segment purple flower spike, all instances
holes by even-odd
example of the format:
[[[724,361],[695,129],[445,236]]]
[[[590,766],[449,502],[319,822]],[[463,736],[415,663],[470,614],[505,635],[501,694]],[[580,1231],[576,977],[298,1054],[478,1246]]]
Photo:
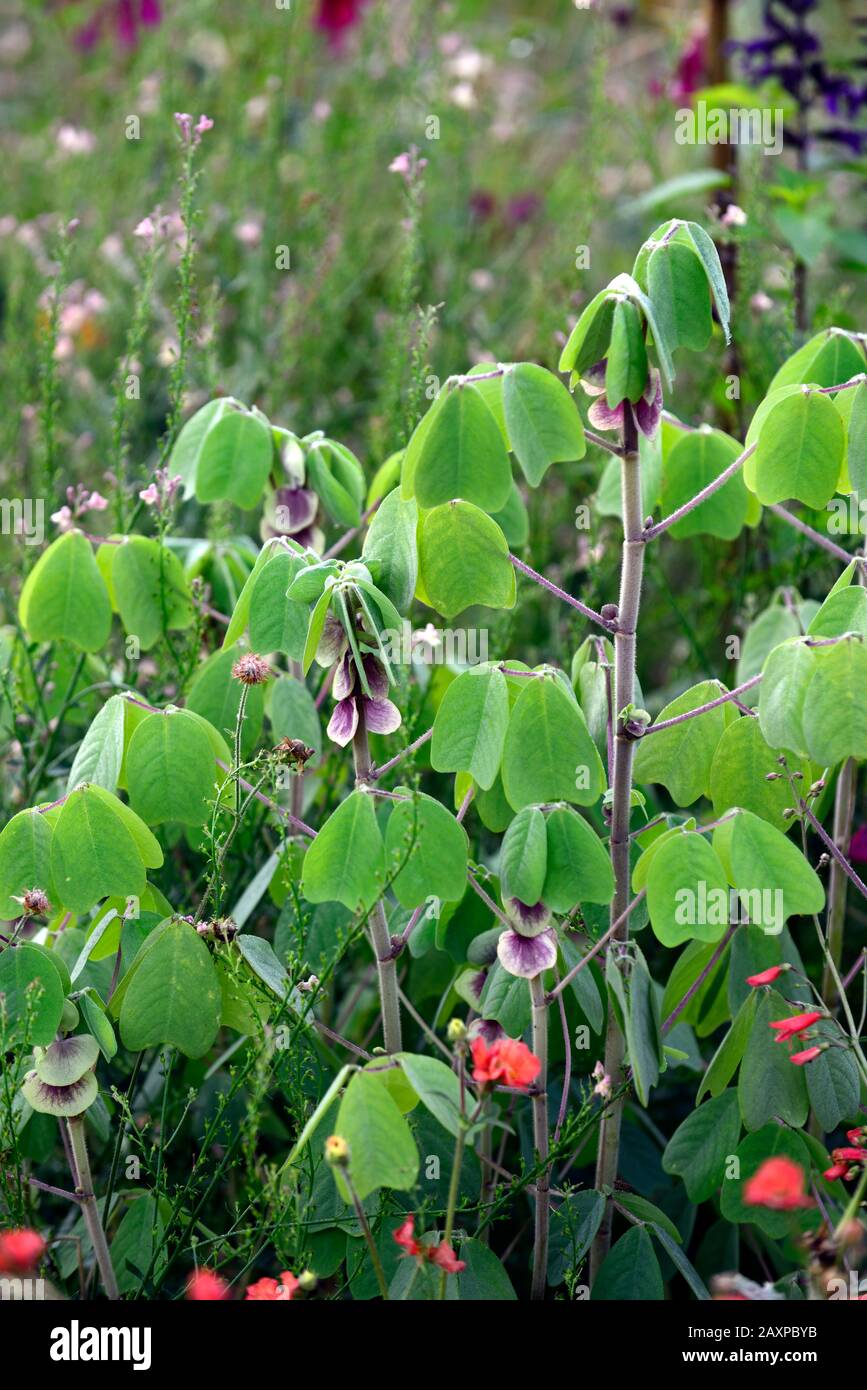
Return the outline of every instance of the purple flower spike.
[[[358,725],[358,711],[355,699],[350,697],[340,701],[335,707],[328,725],[327,732],[330,739],[341,747],[346,746],[353,738]]]
[[[369,731],[379,734],[386,734],[394,732],[400,727],[401,721],[400,711],[390,700],[377,698],[372,700],[363,697],[366,724]]]
[[[520,978],[533,979],[545,970],[554,967],[557,957],[556,934],[550,929],[531,939],[511,930],[504,931],[498,942],[498,958],[501,965],[509,973]]]
[[[527,905],[517,898],[513,897],[506,900],[505,905],[506,913],[514,929],[522,935],[528,937],[538,936],[550,926],[552,913],[549,908],[541,901],[533,905]]]
[[[351,654],[347,651],[337,664],[332,687],[332,694],[336,701],[344,701],[352,692],[355,686],[356,673]]]

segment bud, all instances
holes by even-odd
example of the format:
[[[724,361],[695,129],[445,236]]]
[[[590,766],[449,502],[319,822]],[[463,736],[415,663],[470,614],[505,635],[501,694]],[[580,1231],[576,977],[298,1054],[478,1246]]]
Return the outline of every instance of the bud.
[[[246,653],[235,662],[232,668],[232,676],[241,683],[248,686],[264,684],[272,674],[268,662],[262,657],[254,653]]]
[[[314,1292],[318,1284],[316,1273],[306,1268],[298,1277],[298,1285],[302,1292],[307,1293]]]
[[[325,1141],[324,1154],[326,1162],[333,1166],[340,1167],[347,1167],[350,1159],[350,1150],[347,1141],[339,1135],[332,1135]]]
[[[47,893],[41,888],[35,887],[25,891],[22,897],[14,899],[21,902],[23,915],[44,917],[50,914],[51,906]]]
[[[467,1035],[467,1027],[463,1020],[457,1017],[453,1017],[449,1022],[447,1028],[447,1039],[451,1045],[455,1045],[464,1041]]]

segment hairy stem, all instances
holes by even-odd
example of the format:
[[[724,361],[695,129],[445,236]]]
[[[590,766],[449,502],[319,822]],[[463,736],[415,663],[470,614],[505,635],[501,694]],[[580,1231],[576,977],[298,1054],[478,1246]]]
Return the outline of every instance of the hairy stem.
[[[627,938],[629,929],[627,909],[630,901],[629,839],[634,742],[626,734],[620,714],[634,699],[636,630],[640,601],[645,545],[641,504],[640,471],[636,423],[629,403],[624,403],[623,456],[621,460],[621,492],[624,535],[615,652],[615,715],[616,721],[610,851],[615,880],[615,891],[611,909],[611,923],[623,918],[612,938],[612,945]],[[622,1093],[606,1110],[601,1120],[595,1184],[597,1190],[612,1189],[617,1175],[623,1104]],[[613,1010],[609,1005],[604,1067],[614,1092],[622,1090],[625,1041]],[[595,1278],[610,1247],[613,1210],[608,1202],[591,1251],[591,1282]]]
[[[391,1053],[400,1051],[402,1046],[401,1024],[396,962],[392,949],[384,905],[381,898],[375,905],[369,917],[370,932],[377,965],[385,1051]],[[363,704],[359,701],[358,725],[353,740],[354,764],[357,784],[367,784],[371,781],[372,771],[368,734]]]
[[[550,1200],[550,1168],[547,1163],[549,1144],[547,1077],[548,1037],[547,1001],[541,974],[529,981],[532,1006],[532,1049],[541,1064],[532,1099],[534,1144],[540,1162],[544,1164],[536,1183],[535,1202],[534,1255],[531,1289],[531,1300],[538,1301],[544,1299],[547,1281]]]
[[[460,1180],[466,1137],[466,1127],[464,1117],[460,1117],[455,1145],[453,1163],[448,1196],[443,1241],[444,1246],[451,1247],[455,1215],[460,1186]],[[448,1272],[444,1269],[441,1276],[437,1297],[441,1300],[445,1299]]]
[[[109,1300],[119,1300],[119,1292],[102,1222],[97,1208],[85,1138],[84,1119],[82,1115],[67,1119],[66,1123],[71,1159],[70,1165],[84,1220],[90,1237],[105,1293]]]

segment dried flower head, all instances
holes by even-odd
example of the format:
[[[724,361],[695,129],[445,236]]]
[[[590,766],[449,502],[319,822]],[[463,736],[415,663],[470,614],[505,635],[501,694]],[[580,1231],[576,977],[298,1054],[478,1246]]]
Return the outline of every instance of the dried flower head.
[[[232,668],[232,677],[245,685],[250,686],[265,684],[271,675],[271,668],[264,658],[254,653],[246,653],[235,662]]]

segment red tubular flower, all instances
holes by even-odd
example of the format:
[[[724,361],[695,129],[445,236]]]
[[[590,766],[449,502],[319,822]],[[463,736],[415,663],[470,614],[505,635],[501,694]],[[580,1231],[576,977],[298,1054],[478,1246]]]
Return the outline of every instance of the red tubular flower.
[[[823,1176],[826,1180],[831,1181],[844,1178],[847,1174],[849,1170],[849,1165],[845,1163],[835,1163],[823,1172]]]
[[[839,1164],[864,1163],[867,1159],[867,1151],[857,1147],[843,1147],[832,1150],[832,1158],[835,1164]]]
[[[460,1273],[466,1266],[465,1262],[457,1258],[452,1247],[443,1241],[431,1250],[428,1257],[436,1265],[448,1273],[453,1274]]]
[[[776,1041],[781,1042],[793,1038],[806,1031],[823,1017],[822,1013],[814,1010],[796,1014],[782,1020],[770,1022],[770,1027],[777,1032]]]
[[[229,1298],[229,1285],[220,1275],[211,1270],[201,1269],[191,1274],[186,1287],[185,1295],[188,1301],[221,1301]]]
[[[0,1233],[0,1271],[12,1274],[26,1274],[34,1269],[45,1252],[46,1244],[43,1238],[32,1228],[17,1228]]]
[[[282,1271],[279,1280],[265,1277],[248,1286],[245,1295],[245,1300],[268,1301],[291,1301],[301,1282],[289,1271]]]
[[[847,1131],[847,1139],[854,1145],[867,1145],[867,1130],[863,1127],[858,1127]]]
[[[522,1041],[505,1037],[496,1041],[490,1048],[482,1037],[478,1037],[472,1042],[473,1080],[478,1084],[490,1084],[498,1081],[505,1085],[521,1089],[525,1089],[535,1081],[541,1069],[541,1062]]]
[[[812,1061],[821,1054],[823,1048],[819,1046],[813,1046],[792,1055],[789,1060],[796,1065],[805,1065]]]
[[[781,973],[788,971],[791,967],[784,963],[784,964],[772,966],[763,971],[746,978],[746,983],[753,987],[759,987],[773,983]]]
[[[408,1256],[417,1257],[423,1254],[421,1244],[414,1238],[414,1216],[410,1215],[392,1234],[395,1242],[401,1247],[404,1254]]]
[[[813,1202],[805,1193],[806,1176],[802,1168],[792,1160],[782,1156],[767,1159],[759,1167],[756,1172],[745,1184],[743,1200],[746,1204],[762,1206],[775,1210],[787,1211],[812,1206]]]

